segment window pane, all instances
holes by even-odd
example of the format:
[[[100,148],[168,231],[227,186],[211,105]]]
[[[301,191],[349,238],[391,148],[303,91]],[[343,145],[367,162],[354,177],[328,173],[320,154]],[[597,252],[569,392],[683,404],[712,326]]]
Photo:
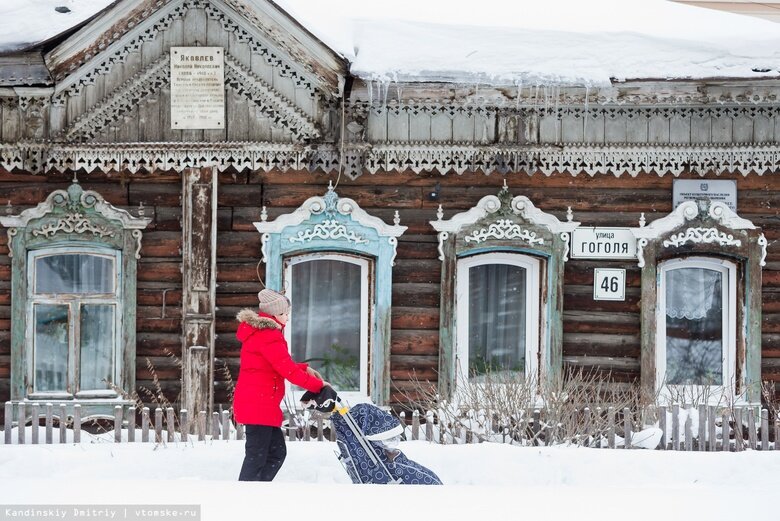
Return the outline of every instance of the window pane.
[[[107,294],[114,293],[114,258],[84,254],[64,254],[43,256],[36,259],[36,279],[35,283],[36,293],[56,294],[61,293],[90,294]]]
[[[722,294],[723,274],[717,271],[703,268],[682,268],[666,272],[666,333],[667,383],[674,385],[686,384],[701,385],[723,385],[722,367],[723,347],[723,309]]]
[[[489,264],[471,267],[469,273],[469,377],[484,374],[487,370],[496,371],[524,371],[525,366],[526,334],[526,269],[518,266],[501,264]]]
[[[34,340],[35,391],[39,392],[52,391],[68,391],[67,380],[69,334],[68,320],[69,316],[69,305],[57,305],[39,304],[34,306],[34,323],[35,327]]]
[[[103,304],[85,304],[81,306],[80,329],[80,391],[109,389],[108,381],[113,383],[112,369],[113,365],[115,309],[113,305]]]
[[[292,310],[291,314],[293,358],[297,361],[306,361],[322,374],[324,378],[342,391],[360,390],[361,286],[364,282],[361,278],[361,267],[355,264],[334,260],[313,260],[292,265]]]

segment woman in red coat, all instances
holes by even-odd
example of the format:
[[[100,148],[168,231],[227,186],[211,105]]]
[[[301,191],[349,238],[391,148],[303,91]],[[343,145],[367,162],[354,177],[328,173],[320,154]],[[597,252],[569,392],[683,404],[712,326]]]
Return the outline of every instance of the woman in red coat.
[[[319,392],[324,384],[318,373],[304,364],[292,361],[282,330],[289,317],[290,302],[284,295],[264,288],[258,295],[259,301],[258,312],[246,308],[237,314],[239,324],[236,337],[242,342],[239,373],[234,395],[234,414],[236,421],[246,426],[245,457],[239,477],[239,481],[271,481],[280,469],[286,456],[285,440],[281,428],[283,416],[280,404],[285,394],[285,379],[310,391]]]

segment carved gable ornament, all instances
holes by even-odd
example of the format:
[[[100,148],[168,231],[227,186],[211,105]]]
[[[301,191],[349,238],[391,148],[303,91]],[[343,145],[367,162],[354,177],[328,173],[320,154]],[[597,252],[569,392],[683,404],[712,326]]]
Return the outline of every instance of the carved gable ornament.
[[[581,224],[573,221],[573,216],[570,209],[567,213],[567,221],[561,221],[553,215],[544,212],[538,208],[525,196],[511,197],[506,184],[497,196],[489,195],[484,197],[470,210],[456,214],[449,220],[443,220],[443,209],[440,205],[436,220],[429,222],[438,233],[439,245],[439,260],[445,260],[445,246],[449,240],[454,240],[455,250],[458,255],[472,248],[501,247],[517,247],[549,253],[556,249],[561,252],[562,261],[568,260],[570,233]]]
[[[132,253],[134,259],[140,258],[142,230],[152,221],[148,217],[135,217],[125,210],[119,209],[106,202],[98,192],[88,190],[84,191],[76,179],[66,190],[56,190],[34,208],[24,210],[21,214],[0,216],[0,223],[8,228],[9,244],[9,256],[13,257],[15,251],[23,250],[40,243],[58,240],[99,242],[110,245],[118,249],[123,249],[129,244],[133,244]]]

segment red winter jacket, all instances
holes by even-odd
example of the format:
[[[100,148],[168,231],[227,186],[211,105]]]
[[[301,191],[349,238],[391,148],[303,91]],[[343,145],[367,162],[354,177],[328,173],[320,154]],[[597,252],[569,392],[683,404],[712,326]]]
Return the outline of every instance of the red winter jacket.
[[[283,416],[280,405],[285,393],[285,379],[310,391],[319,392],[323,385],[322,381],[306,372],[307,364],[294,362],[290,356],[287,343],[283,335],[282,325],[271,316],[247,308],[238,313],[237,319],[240,323],[236,336],[242,342],[239,373],[234,394],[234,414],[237,422],[248,425],[265,425],[278,427],[282,425]]]

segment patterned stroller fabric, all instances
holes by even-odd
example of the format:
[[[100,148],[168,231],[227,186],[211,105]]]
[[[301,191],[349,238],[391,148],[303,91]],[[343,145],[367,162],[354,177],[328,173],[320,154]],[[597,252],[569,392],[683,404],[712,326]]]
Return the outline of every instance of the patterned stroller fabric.
[[[365,483],[380,484],[421,484],[438,485],[443,484],[436,474],[429,469],[409,459],[399,450],[393,446],[403,432],[403,428],[397,418],[370,404],[358,404],[345,414],[334,413],[330,419],[335,430],[340,454],[339,458],[353,482],[357,484]]]

